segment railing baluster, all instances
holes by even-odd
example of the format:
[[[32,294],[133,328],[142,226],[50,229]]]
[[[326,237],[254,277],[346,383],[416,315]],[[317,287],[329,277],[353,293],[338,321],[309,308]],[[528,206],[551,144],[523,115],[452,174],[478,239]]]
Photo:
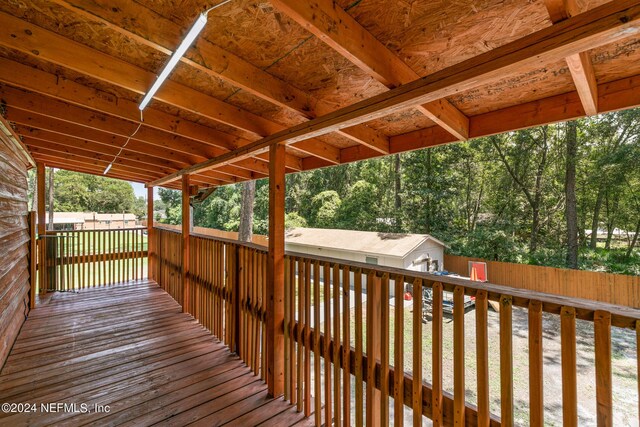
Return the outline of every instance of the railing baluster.
[[[367,310],[366,314],[367,354],[367,371],[366,398],[367,402],[366,407],[366,422],[368,427],[376,427],[380,426],[380,391],[375,387],[376,379],[376,364],[379,357],[380,343],[380,330],[374,326],[380,317],[380,300],[381,282],[379,277],[377,277],[375,271],[367,271]]]
[[[577,390],[576,367],[576,339],[575,310],[573,307],[562,307],[561,312],[561,354],[562,370],[563,422],[564,426],[577,426],[578,419],[577,410]]]
[[[443,356],[443,348],[442,344],[443,336],[443,287],[441,283],[434,283],[432,290],[432,414],[433,426],[443,426],[443,398],[442,394],[443,382],[442,362]],[[421,418],[418,425],[416,421],[416,409],[414,403],[414,427],[422,426]],[[416,338],[414,334],[414,360],[415,358],[415,348]],[[415,310],[416,298],[414,298],[414,313]],[[414,315],[414,328],[416,320]],[[421,298],[421,293],[417,298]],[[421,340],[421,336],[416,337]],[[414,296],[415,294],[415,285],[414,287]]]
[[[389,274],[385,273],[382,277],[381,282],[381,292],[380,306],[381,310],[380,323],[380,359],[381,363],[380,378],[380,415],[381,425],[387,426],[389,422],[389,384],[388,380],[389,374]]]
[[[109,253],[111,282],[109,283],[116,283],[117,278],[116,273],[116,259],[117,259],[115,251],[116,246],[115,241],[115,232],[110,230],[108,233],[109,237],[108,250],[104,251]]]
[[[636,373],[638,378],[640,379],[640,320],[635,321],[636,339],[636,353],[637,365],[637,369]],[[638,419],[640,419],[640,380],[637,381],[638,391]]]
[[[500,299],[500,351],[501,415],[502,426],[509,427],[513,425],[513,361],[512,336],[512,296],[502,295]]]
[[[404,297],[404,276],[396,276],[394,280],[394,332],[394,388],[393,392],[394,402],[394,426],[399,427],[403,427],[404,423]]]
[[[321,425],[322,406],[321,391],[321,362],[320,339],[320,324],[321,318],[320,313],[321,309],[320,294],[320,265],[318,261],[314,262],[313,278],[314,322],[313,324],[314,336],[314,416],[316,427]]]
[[[331,309],[330,276],[331,272],[329,264],[325,262],[323,273],[324,295],[324,362],[325,400],[325,425],[332,425],[332,405],[331,368],[331,355],[330,351],[331,333]]]
[[[308,258],[305,262],[304,303],[305,306],[304,311],[305,315],[304,324],[304,337],[305,357],[304,374],[305,378],[304,391],[304,412],[306,417],[311,416],[311,352],[310,354],[311,346],[311,292],[311,266],[310,261]]]
[[[454,410],[453,414],[454,418],[454,426],[465,426],[465,356],[464,317],[465,313],[464,302],[464,289],[461,285],[454,288],[454,307],[453,311],[454,325],[453,339],[454,343]]]
[[[413,409],[413,427],[422,427],[422,279],[415,279],[413,282],[413,369],[413,392],[411,402],[411,406]]]
[[[304,260],[300,259],[298,263],[298,305],[297,328],[297,369],[298,367],[297,377],[298,381],[297,386],[297,409],[300,413],[304,408],[304,382],[305,376],[304,367],[303,330],[305,315],[305,285],[306,277]]]
[[[285,265],[284,270],[284,400],[291,402],[292,398],[291,372],[296,360],[292,356],[292,352],[291,348],[294,341],[292,332],[293,318],[293,314],[291,305],[296,293],[292,288],[293,284],[292,277],[292,270],[294,263],[293,258],[287,255],[284,260]]]
[[[95,273],[97,273],[97,281],[102,285],[108,283],[108,261],[106,257],[107,247],[107,231],[101,231],[97,232],[94,238],[99,241],[97,248],[94,255],[94,265]]]
[[[540,427],[544,425],[543,380],[543,346],[542,323],[542,304],[538,301],[530,301],[528,309],[529,351],[529,385],[530,407],[530,425],[533,427]]]
[[[478,426],[487,427],[490,425],[489,388],[489,364],[488,341],[488,296],[486,291],[478,291],[476,295],[475,307],[476,317],[476,348],[477,378]]]
[[[251,280],[253,287],[253,293],[252,297],[253,305],[253,310],[250,311],[253,318],[253,373],[257,376],[260,372],[260,317],[258,316],[260,291],[260,282],[258,278],[258,273],[260,269],[260,260],[258,256],[258,251],[254,249],[253,251],[253,280]]]
[[[291,291],[290,304],[290,334],[291,338],[290,343],[290,356],[291,360],[290,371],[290,390],[291,396],[290,401],[292,405],[297,404],[297,371],[296,348],[296,337],[295,332],[296,316],[297,312],[296,307],[296,291],[297,277],[296,273],[297,267],[297,259],[294,257],[291,258],[290,273],[290,287]]]
[[[362,285],[362,274],[361,270],[355,270],[354,273],[355,326],[355,388],[356,404],[355,408],[356,424],[359,427],[363,425],[364,421],[363,376],[362,370],[363,352],[363,344],[364,340],[363,333],[363,318]]]
[[[342,298],[342,311],[343,341],[342,362],[343,378],[342,382],[343,394],[345,400],[343,406],[343,423],[346,427],[351,425],[351,384],[350,361],[351,346],[350,331],[351,326],[350,313],[350,269],[347,265],[342,267],[342,283],[343,287]]]
[[[336,262],[333,267],[332,283],[333,295],[333,338],[334,382],[334,426],[339,427],[343,424],[341,418],[342,414],[341,407],[342,402],[340,385],[341,381],[340,354],[340,345],[341,341],[340,336],[341,332],[340,313],[340,296],[341,292],[340,279],[340,266]]]
[[[594,314],[594,331],[596,383],[597,419],[597,426],[613,426],[612,399],[611,336],[611,314],[605,311],[597,310]]]

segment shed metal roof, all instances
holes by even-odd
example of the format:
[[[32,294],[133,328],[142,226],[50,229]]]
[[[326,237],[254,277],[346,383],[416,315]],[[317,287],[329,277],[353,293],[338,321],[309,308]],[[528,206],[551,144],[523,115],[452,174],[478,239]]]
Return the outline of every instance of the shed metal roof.
[[[443,242],[427,234],[405,234],[349,230],[333,229],[301,228],[295,228],[288,231],[285,236],[286,243],[327,249],[331,249],[352,252],[357,252],[403,258],[426,240],[430,240],[441,246],[446,246]]]

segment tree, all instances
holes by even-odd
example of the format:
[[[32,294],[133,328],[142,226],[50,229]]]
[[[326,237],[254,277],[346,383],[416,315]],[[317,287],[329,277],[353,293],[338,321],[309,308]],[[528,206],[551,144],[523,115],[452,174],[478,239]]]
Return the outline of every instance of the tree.
[[[334,228],[338,226],[337,221],[338,212],[341,204],[341,199],[337,192],[333,190],[327,190],[329,191],[324,191],[314,196],[311,202],[311,207],[314,214],[311,220],[311,225],[320,228]]]
[[[131,213],[133,213],[138,219],[143,218],[145,218],[147,214],[147,202],[145,198],[146,197],[141,196],[140,197],[136,197],[134,200],[132,209]]]
[[[291,229],[301,227],[307,227],[307,223],[305,219],[296,212],[290,212],[285,215],[285,229]]]
[[[617,210],[619,206],[616,200],[621,190],[614,188],[622,183],[627,172],[633,170],[633,166],[627,162],[628,157],[624,154],[638,143],[640,131],[640,109],[635,109],[602,115],[591,119],[590,124],[586,129],[587,135],[592,141],[590,165],[592,172],[589,177],[589,183],[596,187],[596,195],[593,205],[591,228],[590,247],[595,250],[597,243],[597,235],[601,220],[602,207],[605,203],[607,220],[608,236],[612,231],[616,221]]]
[[[135,194],[130,183],[125,181],[64,170],[58,170],[55,175],[54,186],[54,197],[57,211],[64,211],[89,212],[110,213],[133,212],[136,201]]]
[[[353,185],[350,192],[340,205],[337,216],[338,218],[337,224],[339,228],[352,228],[356,230],[377,230],[381,227],[377,220],[379,212],[379,207],[378,200],[370,196],[376,193],[376,188],[370,183],[361,179]]]
[[[49,168],[48,183],[48,209],[49,219],[48,230],[54,230],[54,172],[54,168]]]
[[[541,215],[545,177],[545,172],[547,168],[547,158],[549,151],[549,126],[543,126],[532,130],[526,130],[501,136],[493,136],[488,138],[495,149],[502,163],[516,186],[523,193],[531,211],[531,220],[529,246],[529,254],[536,253],[541,227]],[[528,181],[532,181],[531,185]]]
[[[253,226],[253,219],[256,184],[252,179],[251,181],[245,181],[242,186],[242,191],[240,212],[239,231],[239,235],[238,239],[243,242],[252,242]]]
[[[181,224],[182,215],[181,208],[181,193],[180,191],[162,188],[159,188],[159,196],[161,200],[165,207],[165,217],[164,222],[168,224],[176,225]]]
[[[565,212],[567,232],[567,245],[566,268],[578,269],[578,238],[577,215],[577,203],[575,186],[576,184],[576,170],[578,143],[577,138],[577,121],[571,121],[567,123],[567,130],[565,138],[566,142],[566,157],[565,162],[566,166],[565,183],[565,193],[566,201]]]

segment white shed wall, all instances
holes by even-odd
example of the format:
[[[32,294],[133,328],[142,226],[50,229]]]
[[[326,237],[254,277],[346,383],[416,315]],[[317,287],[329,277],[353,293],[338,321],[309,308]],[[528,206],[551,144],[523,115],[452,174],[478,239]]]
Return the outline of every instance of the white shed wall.
[[[401,268],[417,271],[423,271],[423,264],[412,265],[413,261],[421,257],[421,256],[426,257],[427,255],[433,260],[438,260],[439,271],[445,269],[443,265],[444,257],[444,247],[429,240],[423,243],[416,248],[404,258]]]

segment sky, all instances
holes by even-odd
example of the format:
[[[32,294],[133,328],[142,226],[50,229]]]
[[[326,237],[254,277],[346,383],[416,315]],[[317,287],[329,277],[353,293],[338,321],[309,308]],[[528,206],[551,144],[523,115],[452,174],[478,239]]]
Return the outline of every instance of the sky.
[[[147,194],[147,190],[144,185],[144,184],[141,183],[131,182],[131,184],[134,190],[136,197],[144,197],[146,200]],[[158,187],[154,187],[154,200],[159,200],[158,189]]]

